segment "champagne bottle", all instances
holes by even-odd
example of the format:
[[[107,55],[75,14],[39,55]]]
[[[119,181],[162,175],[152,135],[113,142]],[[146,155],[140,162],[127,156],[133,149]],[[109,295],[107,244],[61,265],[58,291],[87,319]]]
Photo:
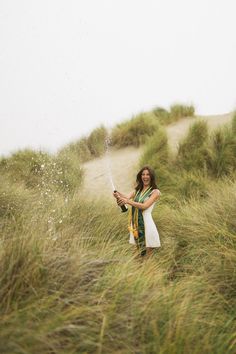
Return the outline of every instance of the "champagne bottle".
[[[127,212],[128,210],[127,206],[124,204],[120,206],[120,207],[122,211],[123,212]],[[114,193],[118,192],[116,191],[118,190],[114,190]]]

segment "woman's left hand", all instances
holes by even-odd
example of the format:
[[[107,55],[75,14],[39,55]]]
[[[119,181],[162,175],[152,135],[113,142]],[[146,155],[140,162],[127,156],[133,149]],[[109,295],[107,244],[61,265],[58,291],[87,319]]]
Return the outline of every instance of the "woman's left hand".
[[[124,197],[118,197],[117,200],[118,205],[128,204],[129,199]]]
[[[113,195],[117,200],[120,196],[119,192],[115,191],[117,192],[113,192]]]

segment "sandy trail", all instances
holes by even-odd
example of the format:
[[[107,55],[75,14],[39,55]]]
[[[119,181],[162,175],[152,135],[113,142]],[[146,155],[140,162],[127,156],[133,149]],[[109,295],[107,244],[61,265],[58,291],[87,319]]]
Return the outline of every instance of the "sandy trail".
[[[88,162],[82,165],[85,173],[84,179],[83,192],[88,199],[100,199],[102,196],[106,201],[113,200],[112,191],[112,185],[109,174],[109,170],[111,171],[110,175],[111,175],[116,189],[124,193],[132,192],[135,182],[135,177],[138,170],[138,162],[142,152],[142,148],[127,147],[119,150],[112,149],[104,156]],[[172,150],[177,151],[179,141],[183,138],[191,124],[199,118],[206,120],[210,129],[211,130],[220,125],[228,123],[232,117],[232,113],[228,113],[230,114],[206,116],[198,116],[194,118],[185,118],[166,127],[169,143]]]
[[[142,149],[140,148],[129,147],[117,150],[112,149],[104,156],[88,162],[82,165],[85,173],[84,179],[83,192],[89,198],[96,199],[103,197],[113,199],[112,192],[113,189],[112,184],[113,183],[117,190],[126,193],[130,192],[133,188],[132,183],[135,179],[136,172],[138,168],[138,162]],[[112,175],[112,183],[111,181],[111,177]]]

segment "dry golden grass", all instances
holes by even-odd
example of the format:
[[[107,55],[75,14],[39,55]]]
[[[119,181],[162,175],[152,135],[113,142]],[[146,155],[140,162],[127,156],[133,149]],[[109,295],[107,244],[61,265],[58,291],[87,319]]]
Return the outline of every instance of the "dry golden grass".
[[[10,160],[1,162],[2,171],[0,193],[0,228],[1,232],[0,263],[0,354],[32,354],[118,353],[122,354],[133,353],[234,354],[236,342],[236,275],[235,271],[236,253],[236,192],[235,175],[233,171],[213,177],[196,172],[195,168],[175,169],[174,158],[169,152],[164,132],[158,131],[159,145],[152,139],[147,147],[146,158],[155,153],[159,154],[167,177],[174,176],[162,189],[163,193],[154,210],[153,216],[160,234],[161,246],[150,258],[136,259],[128,241],[127,220],[115,203],[100,200],[89,202],[80,189],[82,175],[76,176],[74,168],[77,158],[73,160],[73,152],[69,156],[72,161],[61,166],[66,169],[65,177],[76,187],[70,189],[45,187],[41,182],[34,185],[32,181],[41,181],[44,174],[41,169],[31,169],[26,155],[23,159],[16,159],[14,169],[9,167]],[[54,174],[53,165],[48,164],[48,181]],[[216,151],[225,152],[225,139],[223,134],[223,145]],[[200,195],[196,192],[200,189],[205,192]]]

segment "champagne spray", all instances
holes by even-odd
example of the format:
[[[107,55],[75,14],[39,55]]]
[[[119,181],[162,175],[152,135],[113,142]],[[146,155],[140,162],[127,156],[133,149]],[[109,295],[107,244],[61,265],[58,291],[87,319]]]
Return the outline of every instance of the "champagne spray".
[[[111,142],[110,138],[108,136],[105,140],[106,155],[107,165],[108,175],[109,173],[109,178],[112,188],[113,192],[116,193],[117,191],[115,187],[113,182],[111,170],[109,158],[108,154],[109,152],[109,145]],[[126,205],[124,204],[120,206],[122,212],[124,212],[128,211],[128,209]]]

